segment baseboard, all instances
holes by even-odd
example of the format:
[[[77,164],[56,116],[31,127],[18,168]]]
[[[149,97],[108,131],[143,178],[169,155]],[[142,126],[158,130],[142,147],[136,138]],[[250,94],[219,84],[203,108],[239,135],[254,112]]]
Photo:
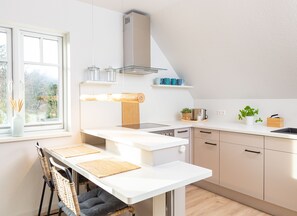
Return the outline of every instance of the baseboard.
[[[297,212],[278,206],[267,202],[262,200],[257,199],[252,197],[223,187],[206,181],[200,181],[193,184],[207,190],[220,195],[238,202],[254,208],[272,215],[279,216],[297,216]]]

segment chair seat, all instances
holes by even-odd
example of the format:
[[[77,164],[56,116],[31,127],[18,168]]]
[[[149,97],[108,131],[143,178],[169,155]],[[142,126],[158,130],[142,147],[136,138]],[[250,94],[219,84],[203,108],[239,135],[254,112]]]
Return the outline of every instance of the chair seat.
[[[101,216],[106,215],[111,212],[115,212],[116,211],[124,208],[128,206],[126,204],[107,192],[100,188],[97,188],[82,194],[78,196],[78,200],[80,208],[81,214],[81,216]],[[66,215],[71,216],[75,216],[75,214],[69,209],[65,206],[63,202],[59,202],[59,207],[63,210]]]

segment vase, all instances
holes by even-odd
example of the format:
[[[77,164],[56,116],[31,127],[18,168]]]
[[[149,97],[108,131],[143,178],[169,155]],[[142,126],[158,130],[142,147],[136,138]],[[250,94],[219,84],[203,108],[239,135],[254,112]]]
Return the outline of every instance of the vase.
[[[23,118],[20,113],[16,113],[14,117],[13,116],[12,121],[11,130],[12,136],[17,137],[23,136],[24,132],[24,122]]]
[[[246,119],[246,125],[249,125],[250,126],[254,124],[254,116],[247,116],[245,117]]]

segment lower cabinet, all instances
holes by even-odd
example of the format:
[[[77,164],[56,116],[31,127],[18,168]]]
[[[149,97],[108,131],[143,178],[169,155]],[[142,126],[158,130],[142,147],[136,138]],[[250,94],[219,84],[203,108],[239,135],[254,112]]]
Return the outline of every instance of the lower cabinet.
[[[194,133],[194,147],[193,145],[194,154],[193,163],[196,165],[207,168],[212,170],[212,177],[211,177],[205,180],[215,184],[219,184],[219,155],[220,151],[219,146],[219,131],[199,128],[195,128]]]
[[[217,141],[201,139],[202,138],[195,138],[194,143],[194,156],[195,154],[194,160],[194,164],[203,167],[207,168],[212,170],[212,177],[211,177],[205,180],[215,184],[219,184],[219,142]]]
[[[265,149],[265,196],[264,200],[271,203],[290,209],[297,212],[296,196],[297,198],[297,140],[283,139],[279,138],[265,137]]]
[[[297,212],[297,140],[291,139],[271,137],[240,133],[195,128],[194,133],[194,156],[193,161],[195,165],[201,166],[212,170],[213,176],[205,180],[210,182],[241,193],[288,209]]]
[[[220,153],[220,185],[227,188],[259,199],[263,199],[263,195],[264,163],[264,151],[263,147],[264,141],[262,136],[258,136],[234,133],[225,132],[221,132]],[[235,141],[237,143],[231,143]]]

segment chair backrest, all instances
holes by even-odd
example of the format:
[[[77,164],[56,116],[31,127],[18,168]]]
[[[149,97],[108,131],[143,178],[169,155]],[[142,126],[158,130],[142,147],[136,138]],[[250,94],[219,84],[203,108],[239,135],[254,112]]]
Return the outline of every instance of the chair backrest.
[[[39,159],[42,169],[43,175],[48,179],[46,180],[51,181],[51,175],[50,168],[47,158],[46,158],[42,148],[40,147],[38,141],[35,145],[35,147],[36,147]]]
[[[51,171],[55,187],[57,191],[59,197],[66,207],[70,209],[75,215],[80,215],[80,209],[74,183],[70,172],[68,169],[54,162],[53,158],[51,157],[50,156]],[[64,177],[60,172],[64,172],[66,177]],[[57,169],[58,167],[59,171],[58,173]]]

